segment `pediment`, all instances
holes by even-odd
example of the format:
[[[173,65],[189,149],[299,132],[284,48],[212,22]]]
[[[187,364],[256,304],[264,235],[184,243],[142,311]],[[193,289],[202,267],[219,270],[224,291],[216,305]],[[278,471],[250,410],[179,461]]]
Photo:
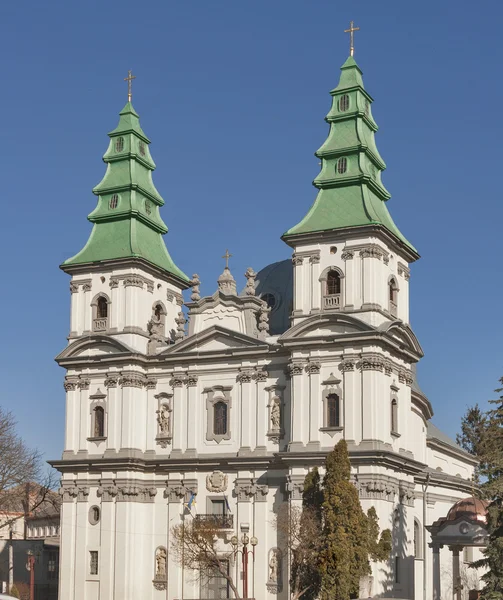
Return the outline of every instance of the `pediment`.
[[[320,315],[316,315],[309,317],[293,327],[280,337],[279,342],[302,338],[313,338],[337,335],[355,335],[368,333],[376,331],[373,327],[357,318],[343,313],[325,313]]]
[[[56,358],[56,362],[64,359],[90,356],[105,355],[130,354],[136,351],[122,342],[112,337],[104,335],[95,334],[79,338],[73,342],[62,352]]]
[[[399,320],[395,321],[383,323],[378,329],[383,332],[402,348],[414,353],[422,357],[424,354],[420,344],[417,338],[410,327]]]
[[[220,326],[214,326],[197,333],[170,347],[162,353],[163,355],[170,354],[176,354],[196,352],[218,352],[241,349],[253,349],[260,348],[267,349],[268,345],[263,341],[238,332],[227,329]]]

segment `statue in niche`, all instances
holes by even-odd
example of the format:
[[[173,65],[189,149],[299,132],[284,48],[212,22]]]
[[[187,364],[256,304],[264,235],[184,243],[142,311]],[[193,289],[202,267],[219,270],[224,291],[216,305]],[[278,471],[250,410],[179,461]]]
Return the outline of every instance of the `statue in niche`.
[[[170,419],[171,419],[169,406],[163,403],[157,411],[157,420],[159,427],[159,433],[167,437],[170,433],[171,424]]]
[[[155,575],[156,579],[160,579],[162,580],[166,578],[166,564],[167,556],[166,549],[161,547],[157,549],[156,554],[156,571]]]
[[[268,580],[272,583],[278,583],[279,577],[279,565],[280,561],[277,550],[273,549],[271,552],[269,562],[269,575]]]
[[[281,423],[281,411],[279,398],[275,397],[272,402],[270,415],[271,427],[271,431],[279,431]]]

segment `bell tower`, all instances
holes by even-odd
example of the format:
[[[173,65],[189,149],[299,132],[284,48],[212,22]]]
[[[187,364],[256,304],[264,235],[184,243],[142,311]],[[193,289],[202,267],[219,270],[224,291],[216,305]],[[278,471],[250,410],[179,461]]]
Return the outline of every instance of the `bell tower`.
[[[97,335],[114,336],[135,350],[143,353],[156,351],[153,345],[174,340],[180,307],[183,302],[181,292],[189,286],[189,279],[174,263],[164,243],[163,236],[168,230],[160,215],[160,209],[164,203],[152,180],[155,164],[150,153],[150,141],[141,128],[138,115],[132,105],[129,92],[129,100],[121,112],[118,126],[109,133],[109,145],[103,159],[107,166],[105,177],[92,191],[98,198],[97,205],[88,218],[94,226],[87,243],[80,252],[62,264],[61,268],[72,276],[70,287],[72,299],[70,341],[82,336]],[[131,74],[128,81],[130,87]]]
[[[376,146],[374,136],[378,128],[374,120],[371,107],[373,100],[364,87],[361,70],[351,55],[342,66],[339,84],[331,91],[332,105],[326,119],[330,129],[327,139],[315,154],[320,160],[321,170],[313,183],[318,191],[314,204],[303,219],[283,235],[282,239],[293,248],[294,282],[293,325],[314,314],[339,311],[357,312],[359,317],[373,325],[379,325],[388,319],[398,319],[408,323],[408,293],[409,263],[419,258],[417,251],[401,233],[389,214],[387,204],[390,196],[380,177],[386,166]]]

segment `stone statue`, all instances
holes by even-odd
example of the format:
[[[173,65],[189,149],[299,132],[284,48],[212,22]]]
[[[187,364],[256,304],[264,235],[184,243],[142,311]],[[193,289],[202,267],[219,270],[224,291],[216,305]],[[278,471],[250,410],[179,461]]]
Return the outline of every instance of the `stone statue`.
[[[264,339],[268,336],[269,332],[269,314],[271,310],[263,301],[263,306],[259,309],[258,322],[259,338]]]
[[[245,276],[247,280],[245,291],[245,294],[251,296],[255,296],[255,279],[257,274],[258,273],[254,272],[253,268],[249,267],[245,272]]]
[[[271,421],[271,431],[279,431],[281,423],[281,412],[279,400],[278,398],[274,398],[272,402],[270,417]]]
[[[269,582],[274,583],[278,583],[279,569],[279,560],[278,555],[276,550],[272,550],[269,562]]]
[[[156,578],[161,579],[166,579],[166,562],[167,556],[165,548],[158,548],[156,555]]]
[[[185,337],[185,325],[187,321],[186,320],[184,314],[180,311],[178,314],[176,320],[175,318],[175,322],[177,325],[177,330],[175,334],[175,341],[180,341],[184,339]]]
[[[159,426],[159,430],[161,434],[166,435],[170,434],[170,412],[169,408],[166,404],[162,404],[159,409],[156,411],[158,415],[157,419]]]

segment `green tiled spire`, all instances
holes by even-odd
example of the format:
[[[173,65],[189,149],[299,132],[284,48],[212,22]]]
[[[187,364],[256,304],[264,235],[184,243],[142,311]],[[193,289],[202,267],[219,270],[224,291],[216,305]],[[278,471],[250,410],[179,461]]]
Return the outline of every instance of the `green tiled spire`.
[[[98,204],[88,218],[94,225],[88,242],[78,254],[63,263],[62,268],[108,260],[130,258],[140,258],[167,272],[185,284],[190,279],[175,265],[168,252],[162,237],[168,230],[159,213],[159,209],[164,203],[152,180],[152,172],[156,166],[150,154],[149,147],[150,141],[141,128],[138,115],[129,101],[120,113],[119,125],[109,134],[110,140],[109,146],[103,158],[107,168],[104,178],[92,191],[98,198]]]
[[[401,233],[393,221],[385,203],[391,197],[381,181],[381,173],[386,167],[375,145],[374,135],[378,128],[372,116],[371,109],[372,98],[364,89],[362,73],[353,57],[349,57],[341,68],[341,76],[338,86],[330,92],[333,98],[332,107],[326,118],[330,126],[328,138],[315,154],[321,161],[321,171],[313,183],[319,190],[316,200],[303,220],[284,234],[283,239],[288,242],[288,237],[336,229],[373,225],[382,226],[395,236],[417,257],[417,252]]]

